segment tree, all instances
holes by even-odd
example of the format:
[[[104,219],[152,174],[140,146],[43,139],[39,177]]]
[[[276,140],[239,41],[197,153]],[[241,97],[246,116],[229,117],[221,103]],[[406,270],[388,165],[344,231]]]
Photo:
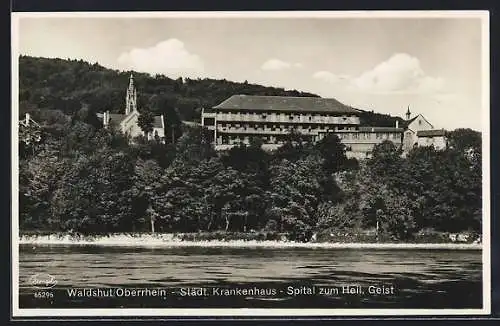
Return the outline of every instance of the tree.
[[[206,140],[208,136],[208,131],[203,129],[200,127],[186,127],[186,129],[182,136],[178,140],[176,147],[176,157],[172,164],[180,166],[194,164],[205,159],[208,159],[217,155],[212,144]]]
[[[254,180],[251,175],[238,171],[229,167],[218,170],[218,172],[211,180],[206,191],[206,200],[212,204],[211,209],[214,214],[216,225],[221,226],[226,231],[233,230],[246,231],[248,228],[250,214],[255,213],[252,209],[252,195],[257,196],[261,191],[251,184]]]
[[[270,155],[261,148],[262,144],[262,140],[257,137],[252,137],[248,146],[242,143],[237,146],[232,147],[228,152],[221,156],[221,158],[225,166],[229,166],[241,172],[253,173],[258,180],[264,185],[268,183],[269,175],[269,171]]]
[[[153,113],[151,111],[145,110],[141,112],[138,118],[138,124],[141,129],[145,134],[145,135],[149,135],[153,131],[154,117]]]
[[[391,141],[386,140],[374,146],[372,153],[372,158],[367,161],[367,167],[375,180],[385,184],[393,188],[400,189],[405,186],[404,178],[401,177],[404,173],[404,161],[401,155],[401,149],[396,147]]]
[[[53,194],[58,189],[61,178],[70,165],[68,159],[63,159],[49,152],[42,151],[28,161],[24,160],[20,160],[19,171],[19,208],[20,212],[19,221],[21,229],[49,229],[53,228],[58,229],[58,225],[55,225],[53,216],[51,213]]]
[[[72,119],[72,123],[75,123],[75,121],[79,121],[87,124],[92,126],[93,128],[98,129],[102,127],[102,122],[98,119],[96,114],[90,109],[88,105],[85,105],[74,114]]]
[[[35,152],[40,149],[40,143],[42,139],[43,134],[40,126],[32,123],[31,125],[27,125],[21,124],[19,126],[19,135],[18,140],[20,157],[25,158],[35,155]]]
[[[288,134],[285,135],[283,145],[277,149],[274,155],[274,160],[279,161],[285,159],[289,161],[296,161],[311,154],[311,149],[312,145],[306,141],[305,136],[295,129],[291,129]]]
[[[296,162],[289,161],[285,159],[278,163],[271,166],[270,191],[270,206],[268,219],[276,219],[280,226],[280,231],[286,231],[291,232],[290,236],[295,239],[307,240],[312,234],[312,227],[316,225],[317,221],[317,209],[323,190],[320,183],[322,160],[315,156],[309,156]]]
[[[461,128],[447,133],[448,148],[461,154],[467,158],[477,169],[481,169],[482,161],[482,138],[481,133],[473,130]]]
[[[462,153],[466,153],[467,151],[472,150],[475,152],[481,152],[482,141],[481,137],[481,133],[468,128],[459,128],[447,133],[446,137],[448,143],[448,147]]]
[[[345,146],[341,142],[338,136],[333,134],[328,134],[328,135],[317,143],[316,142],[315,148],[318,150],[324,161],[323,169],[328,173],[333,173],[337,172],[346,167],[347,159],[345,152]]]
[[[138,159],[135,164],[133,182],[132,194],[134,215],[139,217],[138,222],[142,224],[147,220],[143,216],[149,217],[151,228],[151,232],[154,233],[155,229],[155,223],[157,220],[157,213],[155,209],[155,201],[162,195],[160,191],[162,185],[160,181],[163,175],[163,171],[156,161],[152,160],[145,160]],[[136,227],[135,220],[132,226],[134,231]]]
[[[73,231],[85,234],[93,234],[114,232],[130,230],[134,217],[132,208],[133,198],[131,193],[134,169],[131,159],[125,153],[102,149],[92,154],[83,154],[77,157],[61,178],[59,186],[55,191],[51,201],[51,212],[55,219],[56,226],[63,231]]]
[[[167,230],[173,229],[183,231],[190,232],[206,229],[207,225],[209,229],[217,222],[217,210],[220,210],[222,204],[214,196],[222,196],[222,191],[227,190],[225,187],[219,185],[214,179],[223,168],[221,163],[216,157],[211,159],[203,160],[196,162],[185,162],[185,164],[174,164],[169,167],[161,180],[160,194],[153,203],[153,208],[158,212],[163,224]]]
[[[481,223],[481,171],[469,157],[454,149],[449,149],[442,151],[437,151],[432,147],[414,148],[407,157],[405,174],[399,173],[400,177],[406,185],[405,190],[406,195],[415,205],[414,215],[419,226],[427,228],[434,228],[444,231],[461,231],[469,229],[479,231]]]
[[[399,240],[408,240],[413,238],[414,234],[418,229],[418,227],[413,214],[414,210],[413,206],[413,202],[403,195],[393,191],[388,191],[383,193],[384,202],[382,210],[380,208],[378,219],[380,220],[382,229],[387,233]]]

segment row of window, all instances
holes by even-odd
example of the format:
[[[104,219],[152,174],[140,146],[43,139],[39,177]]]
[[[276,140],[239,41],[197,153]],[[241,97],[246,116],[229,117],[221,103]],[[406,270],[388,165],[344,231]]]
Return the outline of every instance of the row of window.
[[[244,113],[237,113],[233,114],[229,113],[220,113],[216,116],[218,120],[265,120],[294,121],[303,121],[320,122],[336,121],[340,123],[358,122],[359,118],[356,116],[349,116],[319,115],[321,114],[314,115],[310,114],[278,113],[273,113],[269,114],[265,113],[257,113],[255,112],[251,113],[248,112]]]
[[[218,144],[232,144],[240,142],[248,142],[250,137],[251,136],[235,135],[225,134],[221,134],[218,138]],[[362,133],[337,133],[336,135],[342,140],[366,140],[373,139],[372,134]],[[265,143],[279,143],[285,140],[286,135],[258,135]],[[388,139],[396,140],[400,139],[400,135],[396,134],[384,134],[375,138],[381,140]],[[310,136],[308,140],[315,141],[320,140],[326,136],[323,134],[318,136]]]
[[[266,118],[267,116],[300,117],[318,118],[337,117],[345,119],[350,118],[357,118],[357,115],[343,115],[321,114],[315,114],[307,113],[309,114],[297,113],[280,113],[269,111],[271,112],[248,112],[234,111],[236,112],[228,111],[218,112],[218,114],[223,115],[227,115],[232,116],[230,115],[243,116],[259,116]]]
[[[222,131],[249,131],[253,130],[260,131],[287,131],[295,128],[291,125],[263,124],[250,124],[228,123],[220,123],[219,125]],[[307,124],[303,125],[297,126],[296,130],[305,130],[312,131],[319,130],[319,131],[336,130],[353,131],[358,130],[358,127],[350,126],[323,125],[310,125]]]
[[[396,140],[401,139],[401,133],[379,133],[353,132],[339,132],[335,134],[342,139],[366,140],[375,139],[379,140],[384,139],[391,139]],[[287,133],[293,129],[291,128],[286,128],[283,126],[277,126],[275,125],[271,127],[265,128],[261,126],[257,127],[237,127],[240,125],[235,125],[237,126],[225,127],[219,129],[223,132],[228,132],[241,133],[245,132],[249,133],[254,132],[280,132]],[[306,128],[298,128],[294,130],[302,133],[316,131],[327,133],[327,132],[342,131],[354,131],[358,128],[354,127],[331,127],[331,129],[324,127],[319,128],[313,127]]]
[[[242,143],[248,144],[251,138],[247,136],[237,136],[227,135],[223,135],[218,137],[217,144],[220,145],[225,145],[227,144],[232,145]],[[282,144],[286,141],[286,137],[282,135],[278,135],[274,136],[261,136],[262,141],[267,144]],[[316,141],[311,137],[308,139],[303,139],[306,141]]]

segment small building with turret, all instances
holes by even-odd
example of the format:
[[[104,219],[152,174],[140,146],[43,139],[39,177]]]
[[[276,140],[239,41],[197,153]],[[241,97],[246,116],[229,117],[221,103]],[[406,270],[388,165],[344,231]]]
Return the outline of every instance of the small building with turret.
[[[433,125],[421,114],[419,114],[412,118],[409,106],[406,113],[405,129],[403,139],[403,152],[408,153],[413,148],[417,146],[423,147],[424,146],[433,146],[438,150],[442,150],[446,148],[446,130],[442,129],[435,129]]]
[[[165,134],[165,124],[163,115],[155,116],[153,123],[153,131],[146,135],[138,124],[138,120],[140,115],[137,104],[137,91],[134,83],[133,74],[130,75],[129,84],[126,94],[124,114],[120,113],[111,113],[108,111],[96,115],[102,120],[104,128],[113,125],[126,135],[132,138],[142,135],[150,139],[157,139],[164,140]]]

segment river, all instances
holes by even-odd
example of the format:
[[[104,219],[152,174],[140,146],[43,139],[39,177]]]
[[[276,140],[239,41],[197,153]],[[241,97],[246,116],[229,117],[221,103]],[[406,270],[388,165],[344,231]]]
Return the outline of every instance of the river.
[[[283,248],[279,249],[250,248],[151,248],[80,246],[43,246],[21,245],[19,255],[20,308],[254,308],[482,308],[482,259],[480,250],[397,250]],[[54,282],[50,285],[33,287],[33,279],[51,277]]]

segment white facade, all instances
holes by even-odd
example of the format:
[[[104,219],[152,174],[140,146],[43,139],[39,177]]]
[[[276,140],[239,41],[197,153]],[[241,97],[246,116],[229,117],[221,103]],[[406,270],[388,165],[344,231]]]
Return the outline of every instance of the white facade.
[[[154,117],[153,127],[153,131],[146,136],[138,124],[140,114],[137,107],[137,92],[134,84],[133,77],[131,74],[128,88],[127,89],[125,105],[125,114],[111,114],[107,111],[100,115],[102,118],[104,127],[106,127],[112,123],[116,124],[121,132],[131,137],[132,139],[138,136],[145,136],[150,140],[158,137],[163,140],[165,136],[165,124],[163,115],[157,116]]]
[[[406,152],[410,151],[413,147],[418,146],[418,141],[417,132],[425,130],[430,130],[434,127],[420,114],[414,118],[409,120],[403,137],[403,150]],[[406,116],[409,117],[409,111]]]
[[[442,150],[446,148],[446,144],[447,144],[445,136],[436,136],[432,137],[418,137],[418,146],[434,146],[435,149]]]
[[[251,137],[258,136],[264,141],[263,150],[273,150],[281,146],[286,140],[288,134],[293,130],[312,142],[320,141],[329,133],[336,134],[347,149],[347,155],[351,157],[365,158],[369,156],[374,146],[386,140],[394,142],[397,146],[401,145],[403,129],[398,126],[382,128],[360,126],[359,110],[347,107],[331,99],[305,98],[297,98],[298,103],[294,103],[295,98],[283,97],[267,97],[236,95],[214,108],[208,110],[202,109],[201,125],[213,133],[213,141],[216,150],[226,150],[240,143],[249,144]],[[310,101],[310,107],[303,107]],[[327,105],[333,103],[333,107],[331,109]],[[254,102],[260,102],[260,106]],[[265,101],[260,99],[265,97]]]
[[[430,146],[434,146],[438,150],[442,150],[446,148],[447,144],[445,130],[435,130],[433,125],[420,114],[413,119],[409,119],[411,114],[408,109],[407,116],[407,127],[404,133],[403,142],[403,150],[406,155],[412,148],[417,146],[421,147]]]

